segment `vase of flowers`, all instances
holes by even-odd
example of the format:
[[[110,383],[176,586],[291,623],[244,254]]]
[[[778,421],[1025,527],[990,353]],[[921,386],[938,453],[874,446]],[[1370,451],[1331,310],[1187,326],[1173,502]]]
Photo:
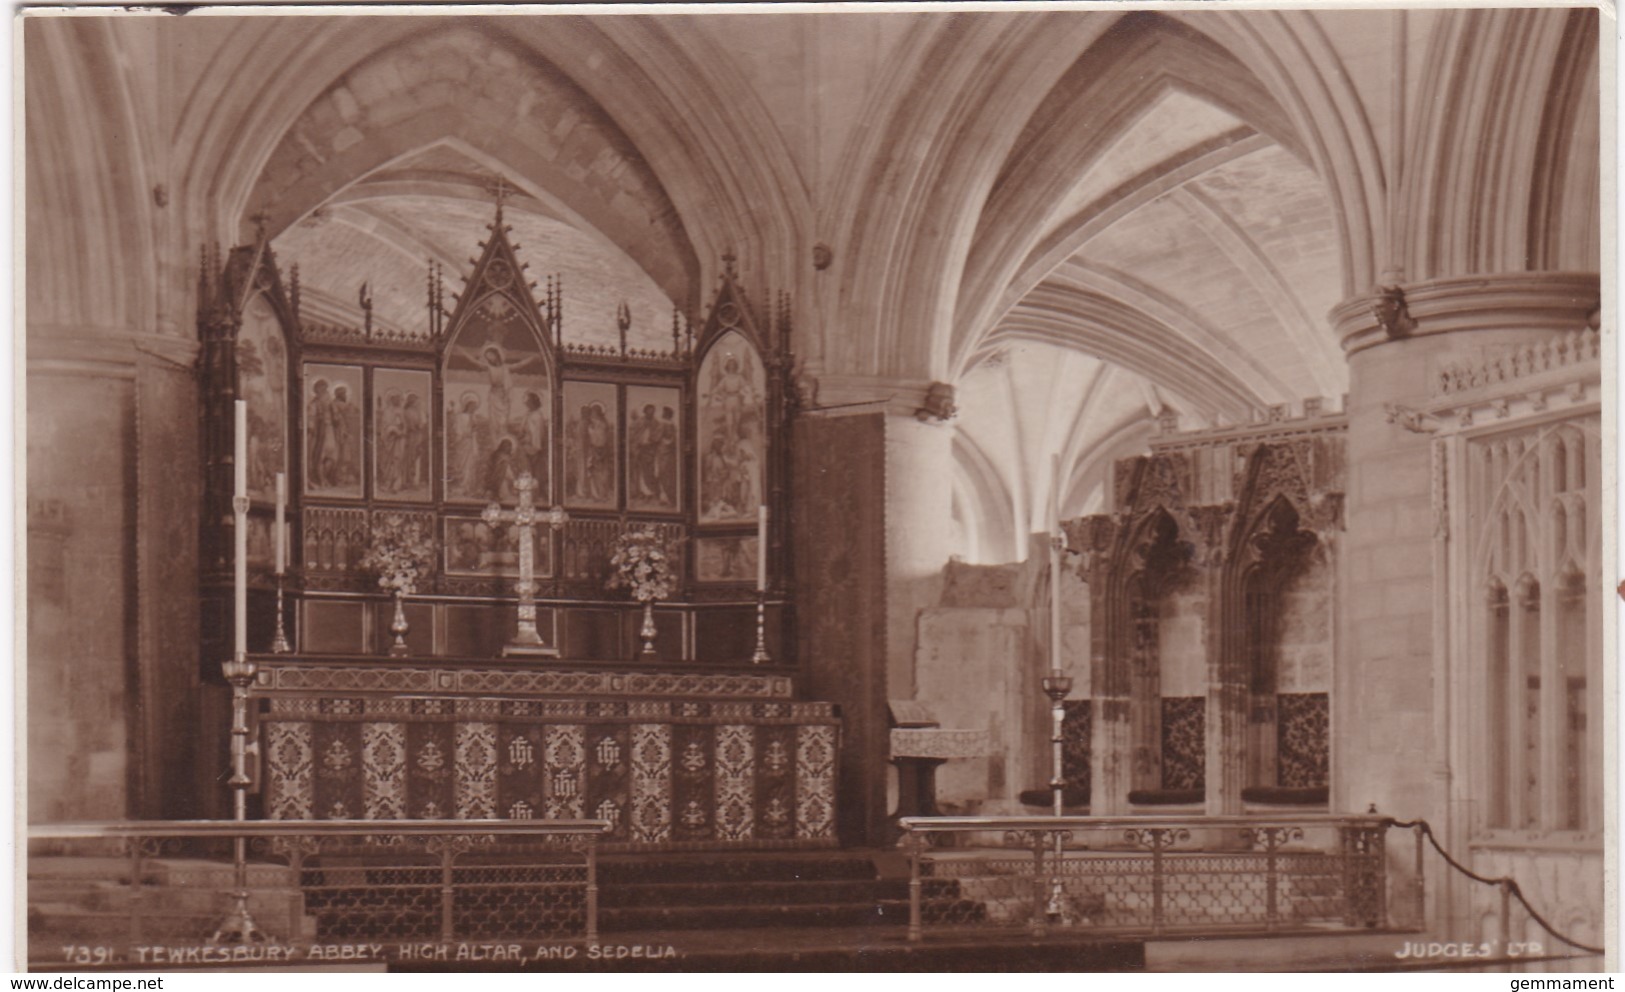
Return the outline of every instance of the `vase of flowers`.
[[[361,568],[377,574],[380,587],[391,592],[394,599],[394,615],[390,629],[395,638],[388,652],[393,657],[407,656],[410,652],[404,637],[409,630],[404,611],[404,598],[417,592],[419,580],[430,574],[437,553],[434,539],[422,521],[397,513],[388,513],[374,520],[369,548],[360,561]]]
[[[614,570],[608,582],[609,589],[627,588],[633,599],[643,605],[643,616],[640,634],[643,640],[641,654],[651,658],[655,653],[653,641],[656,634],[652,607],[654,602],[668,598],[676,587],[675,555],[667,543],[650,524],[624,531],[616,540],[610,562]]]

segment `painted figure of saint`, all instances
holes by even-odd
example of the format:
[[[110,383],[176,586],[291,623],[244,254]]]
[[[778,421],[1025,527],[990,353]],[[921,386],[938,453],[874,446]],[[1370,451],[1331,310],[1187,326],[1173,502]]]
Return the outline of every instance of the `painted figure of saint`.
[[[536,391],[525,391],[525,412],[521,440],[522,452],[532,475],[545,490],[545,481],[548,477],[549,462],[548,455],[549,441],[547,416],[541,396]]]
[[[395,493],[410,486],[403,473],[406,450],[406,425],[403,398],[399,389],[390,389],[385,396],[379,398],[376,414],[379,449],[377,453],[377,485],[382,492]]]
[[[631,499],[641,503],[662,503],[659,478],[660,423],[656,418],[656,405],[650,403],[644,405],[640,413],[629,426],[628,439],[630,470],[628,488]]]
[[[419,394],[407,393],[403,409],[404,431],[404,454],[401,468],[402,488],[408,490],[424,489],[428,482],[428,428]]]
[[[348,386],[341,383],[334,387],[331,410],[335,479],[329,484],[337,486],[354,486],[360,478],[359,449],[360,419],[359,408],[351,402]]]
[[[699,494],[701,520],[707,522],[752,520],[763,497],[763,477],[766,442],[762,421],[764,393],[762,385],[764,373],[759,360],[743,339],[732,334],[709,353],[702,369],[699,420],[700,465]]]
[[[448,484],[453,492],[472,492],[477,485],[476,478],[479,455],[478,432],[480,409],[480,398],[472,392],[464,392],[448,410],[448,447],[447,470]]]
[[[655,474],[659,503],[674,508],[678,505],[678,464],[679,440],[673,407],[667,406],[662,409],[662,418],[656,438]]]
[[[614,440],[613,431],[602,403],[592,402],[584,408],[581,428],[584,475],[587,486],[586,497],[594,501],[612,501],[614,497]]]
[[[312,488],[327,488],[336,486],[336,451],[332,403],[329,384],[325,379],[317,379],[312,388],[312,396],[307,405],[306,417],[307,437],[306,443],[307,465],[307,477]]]
[[[515,482],[519,473],[516,467],[517,452],[512,438],[504,437],[498,444],[489,461],[486,473],[486,490],[490,500],[512,502],[518,497]]]

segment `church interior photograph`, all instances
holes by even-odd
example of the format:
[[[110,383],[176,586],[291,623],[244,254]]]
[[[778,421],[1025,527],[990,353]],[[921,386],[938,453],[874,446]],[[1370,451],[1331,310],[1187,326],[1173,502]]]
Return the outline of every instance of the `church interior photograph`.
[[[916,6],[901,9],[258,8],[24,9],[18,17],[19,499],[17,969],[41,971],[251,969],[630,971],[1597,971],[1617,966],[1605,802],[1613,647],[1612,430],[1604,430],[1604,338],[1614,319],[1611,136],[1613,27],[1595,7],[1310,9]]]

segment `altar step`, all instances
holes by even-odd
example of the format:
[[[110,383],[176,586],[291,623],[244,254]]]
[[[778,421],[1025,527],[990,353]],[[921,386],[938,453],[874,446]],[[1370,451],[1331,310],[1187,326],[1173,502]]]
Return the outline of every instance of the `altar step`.
[[[741,930],[766,928],[829,927],[904,927],[908,918],[908,878],[884,871],[875,857],[849,852],[731,855],[644,855],[601,860],[599,868],[600,930],[604,935],[644,931]],[[931,907],[958,900],[953,882],[932,880],[923,894]]]

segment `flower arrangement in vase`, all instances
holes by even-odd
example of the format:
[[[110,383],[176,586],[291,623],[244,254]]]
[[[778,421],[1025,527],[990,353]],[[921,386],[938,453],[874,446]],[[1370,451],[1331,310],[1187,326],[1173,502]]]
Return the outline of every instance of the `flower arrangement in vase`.
[[[614,570],[608,582],[610,589],[624,588],[629,590],[633,599],[643,604],[643,619],[640,635],[643,639],[641,654],[651,656],[655,653],[653,639],[656,635],[652,606],[654,602],[668,598],[676,589],[675,554],[668,544],[651,525],[643,525],[635,529],[624,531],[617,537],[610,562]]]
[[[404,610],[404,598],[417,592],[418,581],[432,572],[437,553],[436,543],[422,521],[399,513],[388,513],[374,520],[369,547],[359,562],[362,568],[377,574],[380,587],[392,592],[395,604],[394,617],[390,628],[395,638],[388,653],[392,656],[405,656],[410,653],[405,638],[408,628]]]

